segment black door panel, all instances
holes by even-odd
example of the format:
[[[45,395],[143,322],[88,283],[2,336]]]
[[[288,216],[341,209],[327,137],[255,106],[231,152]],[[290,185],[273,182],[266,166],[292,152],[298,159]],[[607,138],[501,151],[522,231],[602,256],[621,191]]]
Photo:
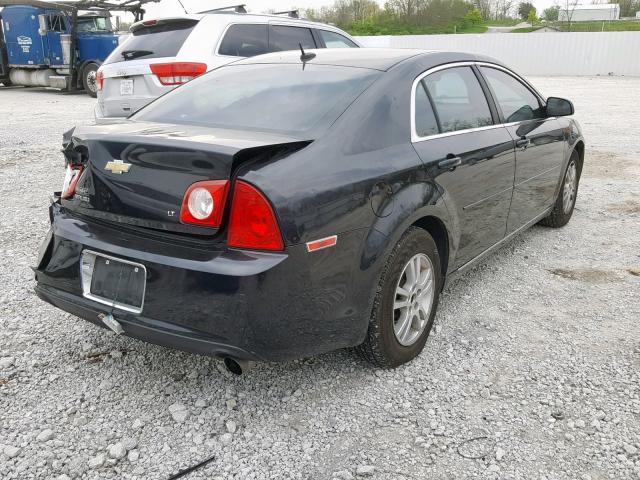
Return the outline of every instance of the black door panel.
[[[538,119],[506,127],[511,135],[514,141],[525,140],[524,146],[516,148],[516,167],[514,193],[507,228],[507,233],[512,232],[533,219],[553,204],[564,158],[564,130],[556,119]]]
[[[505,231],[512,194],[515,166],[515,161],[512,138],[504,127],[491,128],[432,138],[414,143],[416,149],[430,174],[445,192],[445,202],[450,213],[458,218],[460,225],[460,237],[458,249],[454,263],[454,268],[467,262],[503,238]],[[459,166],[451,168],[446,162],[450,160],[458,164],[456,156],[460,158]]]
[[[487,84],[503,122],[507,123],[507,128],[514,141],[516,148],[516,166],[514,191],[506,233],[512,232],[532,220],[553,204],[564,155],[564,138],[563,129],[555,119],[546,118],[545,108],[539,96],[527,85],[513,74],[499,67],[480,66],[479,70]]]

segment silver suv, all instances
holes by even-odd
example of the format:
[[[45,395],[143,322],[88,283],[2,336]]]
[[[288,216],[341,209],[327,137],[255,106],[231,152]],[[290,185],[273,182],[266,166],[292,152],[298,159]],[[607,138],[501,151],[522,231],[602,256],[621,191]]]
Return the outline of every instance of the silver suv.
[[[338,28],[325,24],[299,19],[295,12],[283,12],[287,15],[261,15],[247,14],[242,5],[232,9],[220,9],[196,14],[140,21],[131,26],[131,34],[105,61],[97,72],[98,101],[95,110],[96,119],[107,117],[126,117],[165,93],[201,74],[244,57],[249,57],[269,52],[299,49],[301,44],[304,49],[325,48],[356,48],[360,46],[357,41]]]

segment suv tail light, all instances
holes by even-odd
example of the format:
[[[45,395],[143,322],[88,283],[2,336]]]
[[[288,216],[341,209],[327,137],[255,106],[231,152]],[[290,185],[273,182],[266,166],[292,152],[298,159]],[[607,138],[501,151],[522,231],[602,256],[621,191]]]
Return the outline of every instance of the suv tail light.
[[[62,199],[68,199],[72,198],[75,194],[77,184],[85,168],[81,165],[75,165],[68,163],[66,167],[65,177],[64,179],[61,196]]]
[[[238,181],[235,186],[231,209],[229,226],[228,243],[230,247],[255,250],[261,250],[280,251],[284,250],[284,245],[275,215],[268,201],[261,192],[251,185],[242,181]]]
[[[207,71],[207,65],[202,63],[194,63],[178,62],[176,63],[152,64],[150,66],[152,73],[156,75],[162,85],[179,85],[189,81]]]
[[[98,91],[102,91],[104,84],[104,74],[101,66],[97,71],[96,74],[96,86]]]
[[[221,223],[229,184],[228,180],[217,180],[213,181],[203,181],[197,182],[189,186],[185,194],[181,208],[180,215],[180,220],[182,223],[213,227],[219,227]]]

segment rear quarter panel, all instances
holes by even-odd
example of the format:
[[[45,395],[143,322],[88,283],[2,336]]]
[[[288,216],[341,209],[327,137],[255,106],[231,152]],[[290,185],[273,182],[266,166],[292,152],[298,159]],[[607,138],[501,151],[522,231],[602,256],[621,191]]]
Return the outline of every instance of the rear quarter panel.
[[[407,228],[423,216],[433,216],[450,225],[449,214],[442,198],[443,192],[428,175],[410,140],[410,92],[415,67],[409,65],[391,73],[385,73],[348,108],[325,135],[304,149],[286,158],[264,164],[243,166],[238,173],[239,177],[259,187],[274,204],[285,241],[289,245],[296,245],[333,235],[339,236],[335,247],[306,255],[322,257],[312,278],[318,281],[317,289],[329,291],[332,278],[349,278],[341,283],[345,289],[344,295],[363,321],[362,335],[364,336],[377,280],[387,255]],[[340,243],[347,233],[358,245]]]

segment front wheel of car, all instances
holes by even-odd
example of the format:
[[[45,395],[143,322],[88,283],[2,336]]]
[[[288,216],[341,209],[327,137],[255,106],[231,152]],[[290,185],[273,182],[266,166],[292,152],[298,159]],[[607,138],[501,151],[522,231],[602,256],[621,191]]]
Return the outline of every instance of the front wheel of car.
[[[387,368],[394,368],[415,358],[423,349],[433,324],[442,282],[440,258],[434,239],[424,230],[416,227],[411,227],[403,235],[388,257],[379,280],[367,334],[365,341],[355,349],[362,357],[378,367]]]
[[[550,214],[539,222],[541,225],[556,228],[562,227],[568,223],[572,216],[574,209],[577,196],[580,177],[580,159],[578,153],[574,150],[571,156],[563,178],[562,184],[557,198],[553,208]]]
[[[97,87],[96,76],[99,66],[94,63],[89,63],[84,67],[82,75],[83,86],[86,93],[92,97],[97,97]]]

